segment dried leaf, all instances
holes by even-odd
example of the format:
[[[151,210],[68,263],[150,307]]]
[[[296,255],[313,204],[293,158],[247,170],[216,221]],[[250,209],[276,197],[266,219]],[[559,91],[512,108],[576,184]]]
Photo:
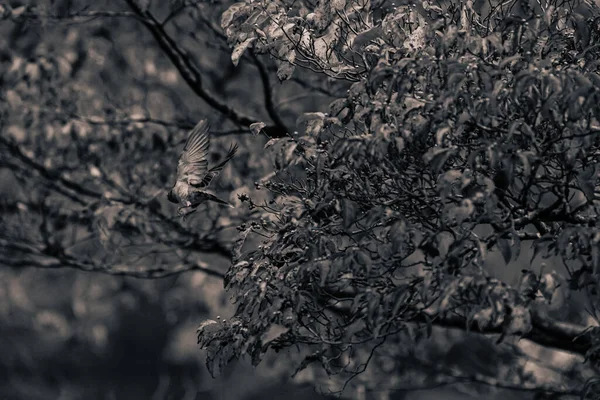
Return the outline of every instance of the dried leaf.
[[[241,57],[246,50],[256,39],[256,37],[251,37],[238,44],[234,47],[234,49],[232,53],[231,59],[234,65],[237,66]]]
[[[261,130],[265,128],[266,124],[263,122],[257,122],[250,124],[250,126],[249,127],[253,135],[256,136],[260,134]]]
[[[507,238],[499,238],[497,242],[498,247],[501,253],[506,264],[510,263],[510,262],[512,258],[512,252],[510,242]]]

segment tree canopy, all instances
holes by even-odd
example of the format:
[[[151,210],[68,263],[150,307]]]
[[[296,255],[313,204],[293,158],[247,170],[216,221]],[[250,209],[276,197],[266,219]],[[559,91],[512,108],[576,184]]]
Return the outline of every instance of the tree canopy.
[[[581,329],[548,312],[573,291],[586,293],[593,322],[598,320],[598,275],[600,271],[597,191],[600,128],[599,23],[598,5],[584,2],[425,2],[385,8],[366,1],[322,1],[317,4],[249,1],[235,4],[223,14],[222,25],[233,48],[234,64],[247,48],[271,55],[277,62],[279,80],[289,79],[296,67],[309,68],[332,78],[352,81],[346,96],[333,101],[327,110],[304,114],[305,134],[273,143],[289,159],[262,184],[275,196],[269,205],[250,204],[262,209],[262,218],[242,231],[261,234],[262,245],[239,256],[227,275],[227,284],[239,306],[234,319],[200,335],[201,342],[213,351],[208,363],[215,368],[231,358],[248,352],[257,363],[265,352],[301,345],[307,352],[298,369],[317,362],[329,373],[360,374],[368,363],[383,363],[399,375],[412,349],[404,343],[418,341],[423,327],[430,336],[433,327],[459,327],[477,332],[498,334],[498,343],[513,337],[584,355],[591,364],[598,360],[599,328]],[[534,248],[518,283],[512,284],[495,278],[488,261],[490,252],[498,251],[506,264],[517,259],[523,246]],[[373,389],[395,379],[368,374]],[[562,268],[540,268],[546,258]],[[525,368],[514,367],[510,374],[527,376]],[[275,326],[281,329],[274,338],[269,334]],[[582,316],[566,319],[583,323]],[[392,352],[392,360],[380,360]]]

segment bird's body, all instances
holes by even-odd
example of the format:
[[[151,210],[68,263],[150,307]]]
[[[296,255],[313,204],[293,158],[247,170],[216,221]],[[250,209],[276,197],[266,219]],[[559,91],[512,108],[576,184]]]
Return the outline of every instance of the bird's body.
[[[176,183],[167,195],[169,201],[182,205],[178,210],[179,215],[184,216],[195,211],[198,206],[206,201],[212,201],[220,204],[232,206],[229,203],[219,198],[213,194],[205,190],[212,180],[217,177],[226,164],[233,158],[237,150],[237,145],[231,146],[227,155],[223,161],[217,165],[209,169],[207,160],[210,143],[209,128],[209,123],[205,120],[201,120],[189,133],[186,143],[178,163]]]

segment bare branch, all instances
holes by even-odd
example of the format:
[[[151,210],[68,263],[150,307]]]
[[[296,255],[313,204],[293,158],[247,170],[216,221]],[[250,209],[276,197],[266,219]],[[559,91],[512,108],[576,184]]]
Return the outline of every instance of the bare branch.
[[[0,144],[4,145],[9,151],[13,155],[18,159],[40,174],[44,178],[51,181],[57,181],[67,188],[72,190],[82,195],[98,198],[102,197],[102,193],[89,189],[75,182],[64,177],[58,172],[50,170],[45,167],[23,153],[17,144],[4,137],[0,137]]]
[[[119,119],[107,119],[95,116],[85,116],[70,114],[67,117],[78,120],[91,125],[102,126],[124,126],[134,124],[152,124],[171,128],[175,128],[185,130],[190,130],[195,126],[196,122],[182,122],[170,121],[149,117],[131,117]],[[243,128],[244,129],[237,129],[221,131],[211,131],[211,135],[216,136],[224,136],[243,133],[249,133],[251,130]]]
[[[130,7],[141,19],[143,23],[154,37],[158,44],[178,70],[183,78],[192,90],[210,106],[223,114],[233,122],[239,125],[248,126],[259,121],[243,114],[233,109],[223,102],[218,99],[203,86],[202,75],[199,69],[192,61],[188,54],[182,49],[177,44],[168,34],[161,23],[148,11],[143,10],[132,0],[125,0]],[[282,137],[287,134],[287,130],[283,130],[277,126],[270,126],[264,129],[271,137]]]
[[[195,264],[191,263],[172,266],[161,266],[153,268],[134,270],[124,267],[120,268],[104,265],[98,265],[73,259],[68,260],[44,262],[43,260],[35,259],[21,259],[17,260],[5,259],[1,262],[7,266],[15,268],[33,267],[44,269],[53,269],[68,268],[77,269],[86,272],[97,272],[115,276],[125,276],[143,279],[158,279],[189,272],[199,271],[211,276],[224,280],[225,273],[209,268],[205,263],[199,263]]]
[[[287,131],[284,123],[278,113],[274,104],[273,99],[273,95],[272,88],[268,72],[266,67],[263,63],[254,52],[251,52],[252,56],[252,60],[258,69],[261,79],[262,83],[266,109],[270,117],[277,127],[283,131]]]

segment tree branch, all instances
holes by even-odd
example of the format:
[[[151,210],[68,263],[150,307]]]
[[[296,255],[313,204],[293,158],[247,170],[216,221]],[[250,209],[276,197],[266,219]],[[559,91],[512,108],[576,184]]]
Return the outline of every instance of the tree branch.
[[[51,181],[58,181],[65,187],[83,195],[96,198],[100,198],[103,194],[87,188],[75,182],[65,178],[58,173],[47,169],[42,165],[27,156],[22,152],[17,144],[5,138],[0,136],[0,144],[3,144],[9,151],[12,154],[18,159],[30,167],[37,172],[44,178]]]
[[[585,355],[592,345],[592,332],[586,327],[575,324],[553,320],[538,313],[532,312],[532,321],[533,329],[528,333],[523,335],[522,337],[543,346],[551,347],[570,352]],[[429,317],[429,323],[424,315],[420,315],[412,321],[426,324],[427,323],[437,326],[449,328],[457,328],[463,330],[468,329],[472,331],[487,334],[502,334],[502,327],[489,327],[481,330],[474,319],[467,327],[466,319],[456,315],[449,315],[442,317]]]
[[[138,123],[143,124],[152,124],[170,128],[175,128],[185,130],[190,130],[195,126],[197,122],[183,122],[171,121],[149,117],[130,117],[119,119],[107,119],[96,116],[84,116],[72,114],[69,114],[68,117],[91,125],[102,126],[118,126],[129,125]],[[223,136],[244,133],[250,133],[249,129],[244,128],[240,129],[235,129],[224,131],[211,131],[211,135],[216,136]]]
[[[591,329],[576,324],[554,320],[535,311],[531,311],[532,319],[532,330],[520,337],[527,339],[540,345],[579,354],[585,356],[587,352],[593,345],[594,333]],[[444,315],[422,311],[401,320],[402,322],[456,329],[484,334],[503,334],[503,326],[490,326],[482,329],[474,319],[468,323],[466,318],[458,314],[444,313]],[[344,318],[350,317],[350,310],[345,306],[335,306],[330,304],[324,307]]]
[[[205,88],[203,87],[202,74],[190,58],[167,33],[161,23],[148,11],[144,11],[138,6],[134,0],[125,0],[128,5],[141,20],[153,36],[160,47],[165,53],[180,73],[182,77],[192,90],[210,106],[223,114],[233,122],[239,125],[248,126],[259,121],[238,112],[219,100]],[[282,137],[287,135],[287,130],[280,126],[267,126],[265,130],[271,137]]]
[[[268,72],[267,69],[263,63],[253,51],[251,51],[252,59],[258,70],[261,78],[263,88],[263,92],[265,101],[265,106],[269,116],[276,126],[279,129],[287,132],[287,130],[284,123],[281,119],[273,101],[273,94]]]
[[[4,259],[1,263],[7,266],[15,268],[32,267],[43,269],[57,269],[66,268],[77,269],[86,272],[96,272],[116,276],[125,276],[143,279],[158,279],[180,274],[187,272],[199,271],[211,276],[224,280],[225,274],[219,271],[210,268],[204,263],[194,263],[181,264],[174,266],[149,268],[141,270],[133,270],[126,268],[116,268],[104,265],[101,266],[72,259],[67,261],[58,261],[44,262],[40,260],[30,259],[12,260],[14,259]]]
[[[168,245],[176,245],[184,249],[205,253],[217,254],[229,260],[232,255],[231,250],[221,242],[213,238],[200,236],[195,232],[151,206],[150,202],[130,193],[126,193],[121,197],[112,197],[108,200],[102,192],[89,189],[74,181],[63,177],[57,170],[47,168],[42,164],[30,157],[21,150],[18,144],[6,138],[0,136],[0,144],[7,148],[8,158],[17,159],[33,171],[24,171],[23,173],[31,175],[34,171],[38,173],[43,182],[58,193],[82,205],[87,210],[105,202],[119,203],[125,206],[133,206],[143,209],[151,216],[157,218],[169,231],[181,234],[181,240],[171,241]],[[21,169],[21,167],[3,161],[0,165],[6,164],[13,171]],[[73,196],[73,193],[82,197]],[[156,274],[160,276],[160,270]],[[31,179],[30,175],[26,179]],[[65,190],[69,189],[72,193]]]

